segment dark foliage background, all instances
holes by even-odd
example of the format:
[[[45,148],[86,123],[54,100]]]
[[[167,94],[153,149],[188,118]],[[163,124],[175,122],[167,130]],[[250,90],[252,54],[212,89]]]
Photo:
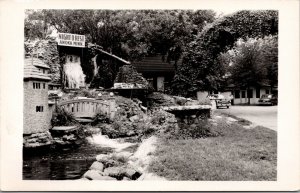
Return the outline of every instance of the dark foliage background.
[[[182,94],[187,96],[194,95],[196,91],[203,90],[220,90],[226,86],[226,80],[224,76],[226,72],[226,66],[223,66],[218,60],[220,54],[232,48],[235,42],[240,38],[246,39],[248,37],[263,37],[271,34],[273,35],[278,34],[278,11],[240,11],[231,15],[220,18],[210,25],[206,26],[193,42],[192,40],[188,45],[184,54],[182,65],[178,66],[174,80],[173,89],[173,93],[178,93],[184,89],[187,92]]]

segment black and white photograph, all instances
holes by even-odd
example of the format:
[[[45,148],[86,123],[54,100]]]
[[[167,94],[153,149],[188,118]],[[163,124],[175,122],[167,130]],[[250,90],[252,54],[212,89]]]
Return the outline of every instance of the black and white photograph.
[[[249,11],[241,10],[225,15],[212,10],[58,10],[44,9],[42,10],[26,10],[24,30],[25,36],[24,82],[23,179],[52,180],[80,179],[85,180],[159,180],[249,181],[276,180],[277,144],[278,58],[278,11],[270,10]]]
[[[279,74],[285,64],[280,63],[279,56],[280,24],[280,9],[252,9],[190,8],[154,9],[150,8],[136,9],[103,8],[101,6],[87,9],[83,8],[25,8],[23,14],[23,42],[17,42],[21,47],[22,63],[18,64],[22,76],[20,80],[22,91],[17,95],[22,95],[22,128],[18,129],[22,136],[22,143],[17,144],[21,167],[17,172],[23,182],[38,183],[44,181],[50,182],[101,183],[108,181],[134,181],[138,183],[145,181],[153,183],[181,182],[261,182],[276,183],[279,179],[279,137],[279,106],[289,99],[281,97],[282,87]],[[299,159],[299,154],[295,154],[295,160]]]

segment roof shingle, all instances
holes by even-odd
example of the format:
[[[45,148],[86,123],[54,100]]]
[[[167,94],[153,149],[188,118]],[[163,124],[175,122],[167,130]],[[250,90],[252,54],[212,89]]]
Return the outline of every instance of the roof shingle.
[[[42,80],[49,81],[52,79],[46,74],[42,73],[39,69],[39,67],[44,66],[41,68],[48,68],[49,70],[49,67],[40,60],[35,58],[35,59],[30,58],[26,58],[24,62],[24,79],[38,79]]]
[[[174,67],[173,63],[170,63],[163,61],[161,56],[154,56],[152,57],[146,57],[142,60],[133,62],[132,65],[135,66],[138,72],[174,72]]]
[[[29,64],[34,65],[34,66],[44,68],[49,69],[51,68],[47,65],[41,60],[37,58],[25,58],[25,64]]]

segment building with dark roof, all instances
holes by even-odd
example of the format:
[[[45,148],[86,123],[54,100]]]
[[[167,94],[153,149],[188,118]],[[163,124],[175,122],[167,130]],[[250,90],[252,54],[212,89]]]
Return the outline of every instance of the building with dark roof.
[[[259,100],[262,95],[267,94],[272,94],[277,95],[278,92],[278,88],[276,84],[273,88],[267,81],[262,81],[264,82],[259,82],[254,86],[250,86],[249,88],[241,86],[237,86],[233,84],[229,84],[223,91],[213,90],[215,91],[198,91],[197,94],[197,99],[199,100],[203,100],[209,97],[209,95],[214,94],[221,94],[226,98],[231,98],[232,101],[232,105],[240,105],[242,104],[246,105],[250,103],[251,104],[259,104]]]
[[[24,124],[23,133],[25,134],[40,133],[48,131],[50,128],[50,124],[51,114],[49,110],[48,103],[48,83],[52,80],[49,76],[49,67],[43,62],[37,58],[25,58],[24,63],[24,79],[23,83],[24,91],[24,111],[23,116]]]
[[[159,56],[150,56],[146,57],[140,61],[138,61],[132,62],[132,65],[136,67],[136,70],[144,76],[153,87],[155,90],[163,92],[172,80],[174,76],[175,73],[174,62],[170,62],[170,63],[167,62],[162,60],[162,56],[158,55]],[[181,62],[180,60],[179,63]]]
[[[233,104],[248,104],[249,101],[247,100],[250,100],[250,104],[259,104],[258,100],[259,100],[262,95],[267,94],[273,94],[277,95],[278,89],[277,85],[276,85],[272,88],[270,84],[266,81],[262,81],[264,82],[258,82],[257,85],[253,86],[248,87],[250,88],[243,87],[239,87],[232,84],[228,85],[227,90],[231,92],[234,98],[233,99]]]

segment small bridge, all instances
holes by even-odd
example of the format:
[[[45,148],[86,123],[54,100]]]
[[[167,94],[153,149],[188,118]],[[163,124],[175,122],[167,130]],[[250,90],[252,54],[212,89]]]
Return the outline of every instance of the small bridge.
[[[114,98],[110,98],[107,100],[98,100],[91,98],[86,98],[82,99],[77,99],[60,101],[57,105],[62,108],[68,112],[72,113],[76,118],[90,118],[94,117],[97,113],[102,113],[108,115],[109,119],[113,119],[115,114],[116,109],[115,108],[115,100]]]

